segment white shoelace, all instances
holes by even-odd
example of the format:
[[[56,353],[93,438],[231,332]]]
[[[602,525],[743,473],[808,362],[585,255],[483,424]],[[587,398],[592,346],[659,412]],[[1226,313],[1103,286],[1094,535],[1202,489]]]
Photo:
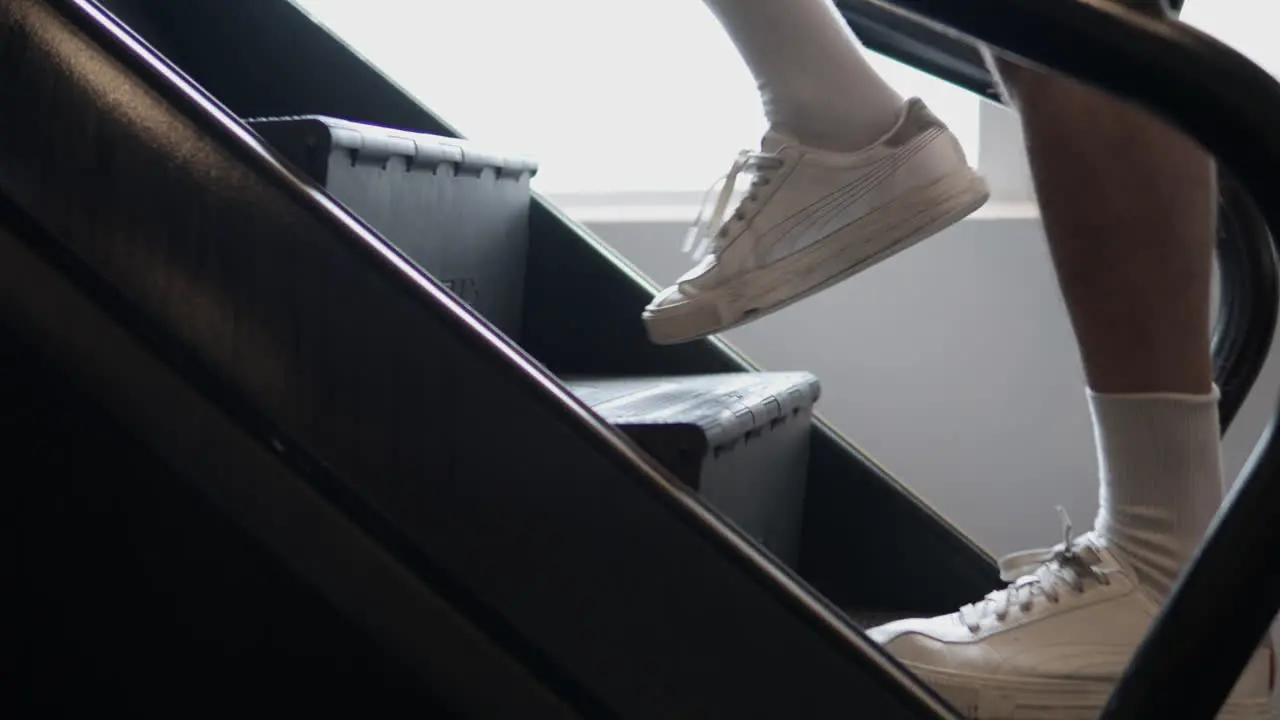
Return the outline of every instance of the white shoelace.
[[[717,242],[729,236],[727,225],[729,220],[744,220],[751,208],[759,199],[758,192],[760,188],[769,184],[775,171],[782,166],[781,158],[772,153],[743,150],[739,154],[728,173],[717,180],[705,194],[697,217],[686,235],[683,251],[692,254],[695,262],[702,260],[708,253],[717,247]],[[735,211],[726,219],[728,205],[734,193],[738,177],[745,173],[751,173],[753,178],[745,196]],[[718,189],[719,193],[712,203],[712,197]]]
[[[1064,528],[1064,542],[1049,548],[1024,551],[1005,556],[999,562],[1002,580],[1011,583],[1007,588],[990,593],[983,600],[960,608],[959,617],[971,632],[979,632],[981,620],[991,617],[1003,622],[1011,608],[1017,607],[1024,612],[1030,611],[1037,597],[1057,604],[1064,589],[1078,594],[1086,591],[1085,577],[1091,577],[1100,585],[1110,585],[1110,579],[1093,565],[1095,561],[1082,555],[1073,543],[1070,520],[1064,508],[1058,507]]]

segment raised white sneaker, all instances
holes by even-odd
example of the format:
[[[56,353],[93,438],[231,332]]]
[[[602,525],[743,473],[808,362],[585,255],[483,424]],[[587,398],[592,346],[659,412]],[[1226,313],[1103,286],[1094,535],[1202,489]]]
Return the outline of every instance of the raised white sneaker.
[[[869,267],[963,219],[985,203],[989,195],[985,181],[969,167],[957,138],[915,97],[906,103],[895,127],[869,148],[849,153],[815,150],[772,130],[763,137],[761,152],[741,152],[708,214],[705,206],[688,239],[698,264],[650,303],[642,315],[651,341],[664,345],[711,335],[772,312]],[[730,214],[729,209],[738,175],[749,172],[755,175],[744,198]]]
[[[867,631],[878,642],[967,717],[983,720],[1090,720],[1098,716],[1160,607],[1136,580],[1133,571],[1115,554],[1100,545],[1091,533],[1047,550],[1020,553],[1001,561],[1002,577],[1014,584],[950,615],[892,622]],[[1272,686],[1272,654],[1268,643],[1254,655],[1219,717],[1234,720],[1263,720],[1270,717],[1269,699]]]

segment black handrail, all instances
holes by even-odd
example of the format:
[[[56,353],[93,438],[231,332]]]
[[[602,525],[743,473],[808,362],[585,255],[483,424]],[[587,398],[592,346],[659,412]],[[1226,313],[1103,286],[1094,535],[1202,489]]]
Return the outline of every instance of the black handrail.
[[[1010,59],[1054,69],[1144,106],[1197,139],[1240,180],[1272,230],[1280,226],[1280,189],[1273,177],[1280,162],[1280,83],[1235,50],[1175,20],[1144,15],[1103,0],[882,0],[882,4],[969,36],[991,46]],[[1275,432],[1280,411],[1254,456],[1117,688],[1102,718],[1212,718],[1222,705],[1280,606],[1280,524],[1273,521],[1280,504],[1280,485],[1273,480],[1280,467],[1280,439]],[[1202,662],[1210,650],[1215,662]]]
[[[996,103],[1002,103],[1003,99],[978,46],[970,39],[921,21],[917,16],[906,15],[878,0],[834,0],[837,9],[865,47],[869,49],[955,85]]]
[[[921,22],[917,16],[905,15],[889,5],[896,4],[891,0],[835,0],[835,5],[863,44],[870,49],[996,102],[1004,101],[977,45],[972,40],[932,24]],[[1168,4],[1175,12],[1182,8],[1185,0],[1168,0]]]
[[[1214,378],[1221,391],[1219,406],[1222,430],[1225,434],[1244,403],[1264,365],[1275,332],[1276,308],[1280,305],[1277,260],[1266,224],[1236,181],[1222,171],[1218,245],[1220,302],[1213,333]],[[837,4],[845,19],[867,47],[998,103],[1004,102],[976,43],[875,2],[866,0],[838,0]],[[1181,0],[1171,3],[1180,8]]]
[[[1272,345],[1280,309],[1280,263],[1266,221],[1244,188],[1224,168],[1219,168],[1219,209],[1217,255],[1219,267],[1219,304],[1213,335],[1213,356],[1216,381],[1220,389],[1219,413],[1223,433],[1227,431],[1246,400],[1265,364]]]

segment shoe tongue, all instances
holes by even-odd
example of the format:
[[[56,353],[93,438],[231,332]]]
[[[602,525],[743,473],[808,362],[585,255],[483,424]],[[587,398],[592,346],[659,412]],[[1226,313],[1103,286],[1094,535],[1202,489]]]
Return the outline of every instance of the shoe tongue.
[[[1071,543],[1071,550],[1086,564],[1091,566],[1103,563],[1104,559],[1101,548],[1096,539],[1091,532],[1073,539]]]
[[[1103,564],[1103,559],[1097,548],[1091,545],[1080,545],[1075,548],[1074,553],[1081,563],[1087,567],[1093,567]]]
[[[1092,567],[1104,564],[1105,560],[1099,547],[1093,542],[1091,537],[1087,535],[1072,539],[1069,556],[1052,559],[1035,567],[1026,569],[1024,576],[1034,577],[1041,581],[1047,580],[1055,575],[1053,565],[1072,565],[1088,567]]]
[[[787,146],[794,146],[798,145],[798,141],[794,138],[778,130],[770,129],[764,135],[761,142],[761,150],[765,153],[777,153]]]

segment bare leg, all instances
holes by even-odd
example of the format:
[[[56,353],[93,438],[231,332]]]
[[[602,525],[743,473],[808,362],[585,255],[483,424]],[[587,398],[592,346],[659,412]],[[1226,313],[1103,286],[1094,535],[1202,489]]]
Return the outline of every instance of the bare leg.
[[[1196,143],[1144,111],[1067,78],[1006,65],[1002,73],[1021,114],[1043,220],[1059,281],[1077,338],[1091,393],[1101,472],[1100,510],[1096,528],[1103,541],[1127,555],[1148,588],[1161,595],[1167,593],[1204,533],[1223,497],[1220,445],[1210,349],[1210,299],[1216,212],[1214,162]]]
[[[1001,69],[1021,113],[1044,223],[1062,289],[1078,340],[1090,388],[1101,393],[1171,392],[1201,394],[1211,391],[1209,312],[1216,202],[1213,161],[1197,144],[1145,112],[1071,80],[1005,64]]]
[[[1020,108],[1045,229],[1086,372],[1100,468],[1099,512],[1093,530],[1043,553],[1018,554],[1001,567],[1013,584],[945,617],[899,621],[871,629],[868,633],[970,717],[1005,718],[1024,708],[1037,708],[1062,718],[1095,718],[1222,501],[1222,478],[1217,400],[1210,358],[1209,313],[1215,215],[1213,161],[1191,141],[1144,112],[1069,79],[1006,66],[1002,73]],[[1269,718],[1270,648],[1260,648],[1228,701],[1229,718]]]

